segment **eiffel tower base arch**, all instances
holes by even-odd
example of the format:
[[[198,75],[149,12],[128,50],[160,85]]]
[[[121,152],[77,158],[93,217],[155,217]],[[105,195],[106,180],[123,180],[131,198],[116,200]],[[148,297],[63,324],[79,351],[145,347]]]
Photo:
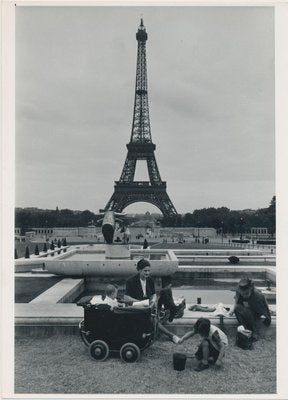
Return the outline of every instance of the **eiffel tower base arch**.
[[[163,182],[159,185],[152,185],[147,182],[138,182],[135,184],[126,184],[116,183],[113,193],[105,208],[105,211],[110,210],[117,212],[121,212],[128,206],[134,203],[139,202],[146,202],[151,204],[157,207],[162,213],[164,217],[170,217],[178,215],[166,191],[166,184],[167,183]]]

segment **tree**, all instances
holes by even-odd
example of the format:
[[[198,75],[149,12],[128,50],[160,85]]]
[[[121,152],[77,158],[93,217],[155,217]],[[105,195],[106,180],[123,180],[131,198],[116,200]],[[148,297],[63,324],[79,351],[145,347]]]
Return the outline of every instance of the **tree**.
[[[46,254],[47,250],[47,245],[45,241],[43,248],[43,252],[45,252]]]
[[[66,238],[65,237],[62,241],[62,245],[65,247],[64,252],[68,251],[67,250],[66,246],[67,246]]]
[[[88,210],[86,210],[81,213],[81,225],[83,226],[87,226],[92,219],[96,220],[95,215],[91,212]]]
[[[268,230],[271,235],[274,236],[276,229],[276,196],[274,195],[271,200],[270,203],[269,208],[268,206],[266,217],[267,215],[268,221]]]
[[[193,214],[191,213],[186,213],[183,217],[183,227],[190,227],[194,225],[194,221]]]
[[[270,212],[275,212],[276,210],[276,196],[274,195],[271,200],[268,209]]]
[[[18,255],[16,247],[14,250],[14,259],[18,259]]]
[[[25,254],[25,258],[30,258],[29,248],[30,247],[26,246]]]
[[[61,246],[61,242],[59,238],[57,242],[57,247],[60,248]]]
[[[34,253],[35,255],[39,255],[39,251],[38,244],[36,244]]]

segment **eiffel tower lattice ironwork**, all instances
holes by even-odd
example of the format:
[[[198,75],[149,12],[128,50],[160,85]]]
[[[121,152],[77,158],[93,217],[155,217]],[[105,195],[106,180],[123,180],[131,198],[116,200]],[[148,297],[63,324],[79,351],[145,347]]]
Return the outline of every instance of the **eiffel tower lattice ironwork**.
[[[136,202],[148,202],[158,207],[164,216],[169,217],[177,215],[177,212],[166,191],[166,182],[162,181],[156,161],[154,152],[156,147],[152,141],[150,125],[148,101],[147,84],[146,51],[146,42],[148,36],[142,19],[136,35],[136,40],[138,41],[137,62],[134,111],[131,136],[130,141],[127,145],[128,152],[121,175],[120,180],[115,182],[114,193],[106,205],[105,210],[112,210],[116,212],[120,212],[129,205]],[[146,160],[149,177],[149,181],[134,181],[135,172],[137,160]]]

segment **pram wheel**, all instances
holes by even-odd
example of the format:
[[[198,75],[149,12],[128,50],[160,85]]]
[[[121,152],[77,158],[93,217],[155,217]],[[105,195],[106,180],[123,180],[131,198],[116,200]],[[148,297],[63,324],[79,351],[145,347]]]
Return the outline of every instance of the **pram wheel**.
[[[140,350],[138,346],[133,343],[127,343],[123,345],[120,350],[120,356],[121,360],[127,363],[131,363],[136,362],[139,360],[140,356]]]
[[[87,333],[84,329],[84,320],[81,320],[79,323],[79,330],[80,336],[84,344],[88,347],[90,345],[91,341],[91,339],[89,342],[89,335],[87,335]]]
[[[98,361],[103,361],[108,357],[109,353],[109,348],[107,344],[104,341],[100,340],[96,340],[92,342],[89,347],[89,354],[92,359]]]

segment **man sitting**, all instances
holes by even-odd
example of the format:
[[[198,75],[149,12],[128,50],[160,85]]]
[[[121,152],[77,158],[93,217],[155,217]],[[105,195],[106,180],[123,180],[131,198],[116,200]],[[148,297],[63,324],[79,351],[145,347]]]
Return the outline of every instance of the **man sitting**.
[[[167,312],[167,318],[169,322],[172,322],[174,318],[180,318],[183,316],[184,310],[186,306],[186,303],[184,297],[182,300],[178,305],[175,304],[172,292],[172,277],[170,276],[165,276],[163,277],[162,278],[162,288],[159,293],[158,306],[158,310],[161,310],[162,306],[164,307],[164,311]]]

